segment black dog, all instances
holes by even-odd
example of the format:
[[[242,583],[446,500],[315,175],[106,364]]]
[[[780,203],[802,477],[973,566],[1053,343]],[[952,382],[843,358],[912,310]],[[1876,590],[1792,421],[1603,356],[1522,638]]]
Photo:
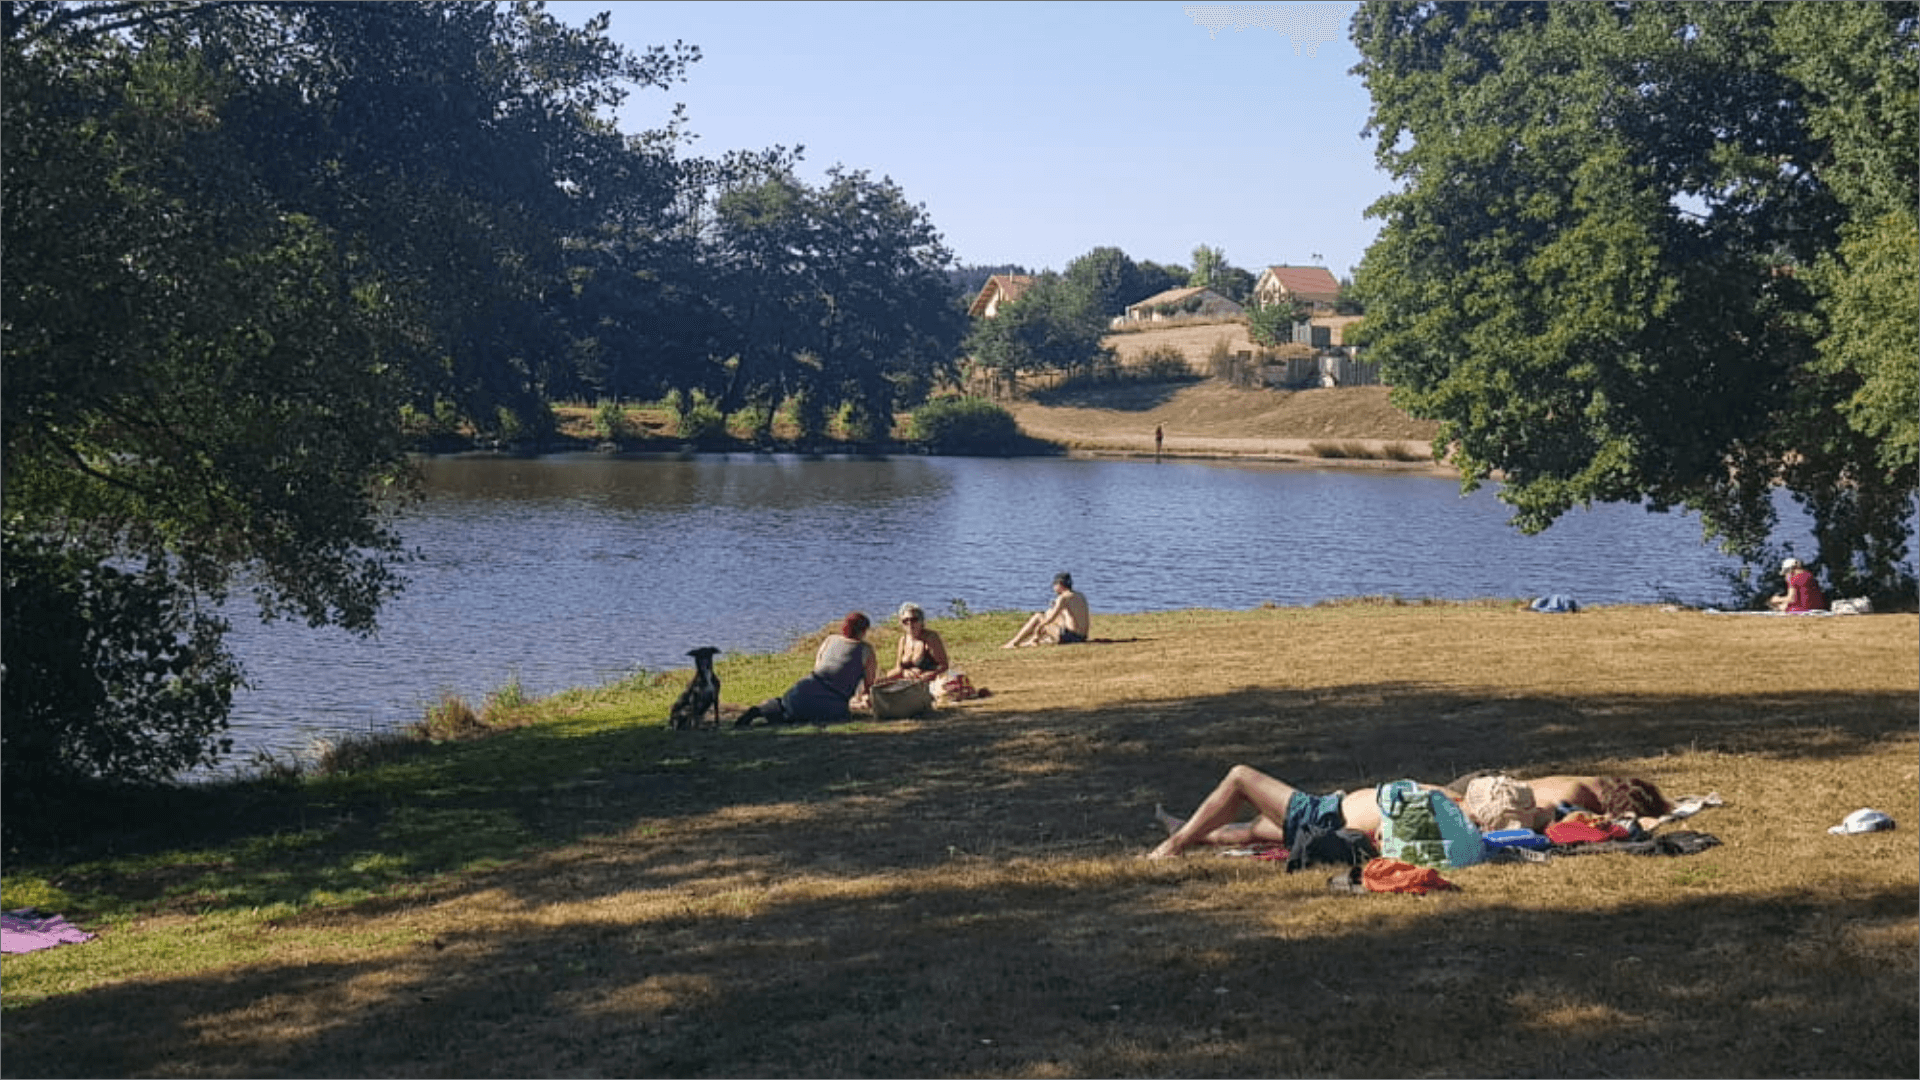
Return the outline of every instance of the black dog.
[[[712,657],[720,651],[717,647],[706,646],[693,649],[686,654],[695,660],[696,669],[691,682],[674,704],[670,712],[669,726],[677,730],[685,730],[699,726],[711,716],[710,726],[718,726],[720,718],[720,701],[721,683],[712,665]]]

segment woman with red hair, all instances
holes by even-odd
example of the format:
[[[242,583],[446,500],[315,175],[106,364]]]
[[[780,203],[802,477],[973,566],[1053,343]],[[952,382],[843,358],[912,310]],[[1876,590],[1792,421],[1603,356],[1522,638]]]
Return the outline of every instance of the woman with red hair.
[[[849,719],[851,700],[857,695],[866,696],[876,678],[877,660],[874,649],[864,639],[871,625],[865,613],[853,612],[846,616],[838,633],[827,637],[817,651],[812,672],[797,682],[783,695],[748,708],[735,720],[735,728],[750,727],[755,719],[763,717],[771,724],[807,722],[824,723]]]

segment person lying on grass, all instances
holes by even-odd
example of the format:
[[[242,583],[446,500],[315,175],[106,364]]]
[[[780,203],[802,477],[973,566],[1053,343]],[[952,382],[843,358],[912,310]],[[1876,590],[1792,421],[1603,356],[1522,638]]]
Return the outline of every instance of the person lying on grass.
[[[1191,815],[1183,820],[1156,806],[1156,817],[1169,836],[1146,856],[1151,859],[1175,858],[1194,845],[1235,847],[1258,843],[1278,843],[1291,849],[1299,833],[1310,827],[1336,830],[1347,827],[1377,836],[1381,823],[1377,786],[1354,791],[1313,795],[1247,765],[1236,765]],[[1485,831],[1513,828],[1543,830],[1561,808],[1584,810],[1612,818],[1633,816],[1645,830],[1655,827],[1675,807],[1652,783],[1638,778],[1590,776],[1554,776],[1522,783],[1505,776],[1468,776],[1444,787],[1421,784],[1421,790],[1438,790],[1463,807],[1475,825]],[[1238,820],[1248,806],[1258,813],[1250,822]]]
[[[1291,848],[1300,833],[1310,827],[1334,830],[1349,828],[1377,835],[1381,824],[1377,786],[1355,791],[1313,795],[1247,765],[1235,765],[1192,814],[1183,820],[1156,806],[1156,817],[1167,830],[1168,838],[1145,856],[1151,859],[1175,858],[1193,845],[1240,846],[1256,843],[1277,843]],[[1438,790],[1458,802],[1459,796],[1444,788],[1422,785],[1420,790]],[[1249,822],[1237,821],[1248,806],[1259,814]]]
[[[1645,830],[1654,829],[1676,806],[1650,781],[1633,777],[1560,775],[1527,780],[1496,774],[1468,774],[1447,785],[1450,794],[1461,801],[1470,818],[1485,831],[1508,828],[1525,828],[1538,831],[1572,809],[1586,811],[1613,820],[1631,818]]]

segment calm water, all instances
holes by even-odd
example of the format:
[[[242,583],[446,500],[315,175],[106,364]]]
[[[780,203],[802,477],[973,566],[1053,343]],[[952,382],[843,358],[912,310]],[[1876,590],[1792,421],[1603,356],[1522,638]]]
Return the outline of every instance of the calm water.
[[[316,737],[383,729],[410,722],[443,690],[478,699],[514,677],[533,695],[686,665],[685,650],[708,643],[729,651],[770,651],[857,608],[879,620],[910,599],[939,619],[957,601],[974,611],[1038,609],[1048,601],[1051,575],[1069,569],[1098,613],[1310,603],[1323,598],[1382,594],[1463,599],[1566,593],[1585,603],[1724,601],[1729,560],[1702,543],[1697,519],[1616,506],[1572,513],[1540,537],[1518,535],[1490,490],[1463,499],[1451,479],[1362,470],[1115,460],[895,458],[879,460],[740,455],[638,459],[583,455],[534,459],[440,458],[424,462],[428,496],[401,525],[419,555],[408,590],[386,609],[376,639],[235,618],[234,644],[256,686],[235,701],[236,762],[257,748],[300,753]]]

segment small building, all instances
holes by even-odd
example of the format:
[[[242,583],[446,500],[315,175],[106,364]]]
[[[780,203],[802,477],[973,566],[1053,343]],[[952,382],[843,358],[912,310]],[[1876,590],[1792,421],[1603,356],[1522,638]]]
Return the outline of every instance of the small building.
[[[1299,301],[1309,304],[1314,315],[1333,315],[1340,288],[1339,283],[1325,267],[1268,266],[1255,283],[1254,296],[1256,306],[1264,308],[1275,304]]]
[[[1231,317],[1244,315],[1244,307],[1204,286],[1188,286],[1164,291],[1127,307],[1125,319],[1129,322],[1151,321],[1156,322],[1185,315],[1208,317]]]
[[[1350,344],[1346,339],[1347,331],[1363,320],[1364,316],[1354,315],[1316,315],[1308,321],[1315,330],[1315,347],[1342,347]],[[1326,331],[1327,341],[1323,344],[1317,340],[1321,329]]]
[[[1031,275],[1008,274],[995,274],[990,276],[968,309],[969,316],[976,318],[993,318],[1001,307],[1018,299],[1032,286],[1035,279]]]

